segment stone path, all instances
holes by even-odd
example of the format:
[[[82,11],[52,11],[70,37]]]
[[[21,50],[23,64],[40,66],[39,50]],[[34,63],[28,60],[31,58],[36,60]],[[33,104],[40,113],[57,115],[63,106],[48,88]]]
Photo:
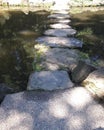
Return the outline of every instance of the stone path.
[[[69,72],[76,66],[79,57],[78,50],[72,48],[77,48],[82,47],[83,42],[71,37],[75,35],[76,31],[67,24],[71,21],[69,19],[70,17],[67,10],[65,10],[69,8],[68,5],[61,2],[60,7],[58,3],[53,7],[54,13],[48,16],[48,19],[53,19],[59,22],[49,26],[54,29],[49,29],[44,32],[45,36],[40,37],[36,39],[37,45],[34,46],[35,56],[34,62],[36,67],[40,68],[34,72],[30,75],[27,87],[27,91],[14,94],[7,95],[0,107],[0,130],[98,130],[104,128],[104,110],[103,106],[94,101],[92,97],[86,89],[80,86],[75,87],[75,84],[71,80],[71,76]]]

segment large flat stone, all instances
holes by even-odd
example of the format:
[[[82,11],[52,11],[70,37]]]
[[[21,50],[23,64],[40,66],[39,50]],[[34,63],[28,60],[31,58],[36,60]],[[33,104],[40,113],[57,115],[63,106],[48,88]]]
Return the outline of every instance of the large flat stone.
[[[68,19],[48,19],[47,22],[49,24],[53,23],[51,24],[55,23],[59,23],[68,24],[72,21]]]
[[[41,60],[40,64],[41,68],[43,68],[45,70],[68,70],[66,69],[71,70],[75,67],[76,67],[77,64],[79,59],[78,51],[76,50],[71,49],[55,48],[49,49],[51,48],[49,48],[43,52],[42,53],[41,49],[45,47],[41,45],[36,45],[35,48],[38,49],[37,51],[36,49],[37,53],[39,49],[39,52],[41,51],[41,58],[40,56]]]
[[[64,90],[53,92],[34,92],[36,91],[28,92],[22,92],[14,94],[8,95],[6,97],[0,107],[0,130],[102,130],[104,127],[104,110],[103,106],[102,106],[93,100],[93,99],[86,89],[82,87],[79,87],[75,88]]]
[[[36,39],[36,43],[37,42],[44,45],[51,47],[64,47],[73,48],[82,47],[82,45],[83,43],[79,40],[75,38],[68,38],[60,37],[56,37],[42,36],[44,37],[40,37]]]
[[[66,19],[71,17],[67,14],[64,14],[58,13],[56,14],[52,14],[47,17],[49,18],[53,18],[62,19]]]
[[[72,35],[76,34],[76,30],[72,29],[49,29],[45,31],[44,34],[50,36],[63,37],[71,36]]]
[[[65,71],[42,71],[40,72],[34,72],[34,73],[30,75],[28,84],[27,89],[28,90],[35,90],[39,89],[53,91],[51,90],[64,89],[73,87],[74,84],[72,83],[69,77],[67,72]]]
[[[68,29],[72,27],[66,24],[58,23],[55,24],[51,24],[50,26],[51,28],[60,29],[66,29],[64,28]]]

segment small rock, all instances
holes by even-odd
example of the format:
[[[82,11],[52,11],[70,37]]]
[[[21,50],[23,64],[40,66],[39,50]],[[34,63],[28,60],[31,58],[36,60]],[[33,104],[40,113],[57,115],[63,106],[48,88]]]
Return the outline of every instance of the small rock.
[[[89,74],[89,76],[83,81],[83,85],[90,90],[92,90],[90,91],[94,93],[92,94],[94,94],[101,98],[104,97],[104,68],[96,70]]]
[[[75,35],[76,34],[76,30],[72,29],[49,29],[45,31],[44,34],[50,36],[63,37],[72,36],[70,35]]]
[[[79,40],[75,38],[60,37],[56,37],[42,36],[44,37],[40,37],[35,40],[37,42],[44,45],[51,47],[64,47],[73,48],[82,47],[82,45],[83,43]]]
[[[78,64],[72,71],[72,80],[77,83],[82,82],[91,72],[95,70],[95,68],[89,64],[88,64],[84,61],[80,60],[78,63]]]
[[[67,72],[65,71],[42,71],[40,72],[36,72],[30,75],[28,84],[27,89],[28,90],[39,90],[37,89],[52,91],[50,90],[64,89],[73,87],[74,84],[72,83],[69,77]]]

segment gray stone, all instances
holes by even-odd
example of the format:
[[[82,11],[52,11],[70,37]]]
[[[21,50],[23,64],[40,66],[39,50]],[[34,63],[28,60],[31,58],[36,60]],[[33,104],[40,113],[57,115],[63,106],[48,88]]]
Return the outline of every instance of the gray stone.
[[[89,76],[83,81],[83,85],[91,91],[91,92],[99,97],[104,99],[104,68],[96,70],[89,74]]]
[[[57,18],[57,21],[58,23],[62,23],[67,24],[71,22],[71,20],[67,19],[62,19],[58,20]]]
[[[99,128],[99,127],[104,128],[104,110],[103,106],[102,106],[93,100],[93,99],[86,89],[82,87],[75,87],[75,88],[57,91],[51,92],[39,92],[33,91],[16,93],[16,94],[7,95],[5,99],[2,103],[0,107],[0,130],[93,130]]]
[[[72,29],[49,29],[45,31],[44,34],[50,36],[63,37],[71,36],[72,35],[76,34],[76,30]]]
[[[44,37],[40,37],[35,40],[37,42],[44,45],[51,47],[64,47],[73,48],[82,47],[82,45],[83,43],[79,40],[75,38],[60,37],[56,37],[42,36]]]
[[[68,14],[70,13],[66,10],[54,10],[53,13],[56,14],[54,13],[59,14]]]
[[[66,24],[58,23],[55,24],[51,24],[50,26],[51,28],[60,29],[65,29],[66,28],[67,29],[72,27]]]
[[[77,50],[70,49],[52,48],[54,49],[50,49],[46,52],[42,54],[42,56],[43,58],[41,59],[45,59],[41,62],[41,66],[46,70],[55,70],[60,69],[65,70],[63,69],[68,70],[66,69],[72,70],[73,67],[76,67],[77,63],[79,59],[78,52]]]
[[[69,77],[67,72],[65,71],[43,71],[39,72],[34,72],[34,73],[30,75],[28,84],[27,89],[28,90],[36,90],[38,89],[41,90],[39,89],[44,90],[48,90],[50,91],[60,89],[64,89],[73,87],[74,84],[72,83]]]
[[[56,14],[52,14],[47,17],[49,18],[53,18],[62,19],[66,19],[71,17],[67,14],[64,14],[58,13]]]
[[[77,83],[81,82],[86,79],[86,78],[91,72],[95,70],[95,67],[91,66],[93,65],[88,64],[84,61],[80,60],[78,63],[78,65],[73,69],[72,74],[72,80]]]
[[[10,93],[13,93],[13,89],[6,85],[7,84],[1,83],[0,86],[0,103],[1,103],[6,95]]]

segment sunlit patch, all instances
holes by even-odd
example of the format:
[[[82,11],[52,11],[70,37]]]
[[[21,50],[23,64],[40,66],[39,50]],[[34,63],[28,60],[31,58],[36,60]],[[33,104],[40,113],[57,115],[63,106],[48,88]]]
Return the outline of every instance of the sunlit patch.
[[[34,47],[38,52],[39,53],[40,51],[41,54],[47,52],[49,49],[50,48],[44,45],[37,44],[37,45],[34,46]]]
[[[28,128],[32,127],[33,123],[33,120],[31,115],[27,113],[23,112],[24,113],[20,112],[19,112],[15,110],[11,110],[9,113],[9,117],[7,117],[5,121],[1,122],[2,127],[3,125],[2,129],[4,129],[8,127],[9,130],[10,129],[18,129],[16,128],[20,129],[21,127],[24,128],[26,129],[24,130],[28,130]],[[26,124],[23,123],[24,121],[25,123]],[[8,123],[8,126],[7,125]]]
[[[71,117],[67,123],[67,124],[71,130],[82,130],[85,122],[86,122],[85,118],[81,116],[75,116],[75,115]]]
[[[50,114],[55,117],[58,118],[63,118],[67,117],[68,113],[68,109],[66,105],[61,101],[57,99],[57,100],[54,101],[50,103],[49,108]]]
[[[87,90],[81,87],[78,87],[74,89],[68,94],[67,95],[65,98],[65,99],[67,102],[69,104],[73,107],[77,109],[82,109],[92,101],[92,99],[90,95],[87,91]]]

